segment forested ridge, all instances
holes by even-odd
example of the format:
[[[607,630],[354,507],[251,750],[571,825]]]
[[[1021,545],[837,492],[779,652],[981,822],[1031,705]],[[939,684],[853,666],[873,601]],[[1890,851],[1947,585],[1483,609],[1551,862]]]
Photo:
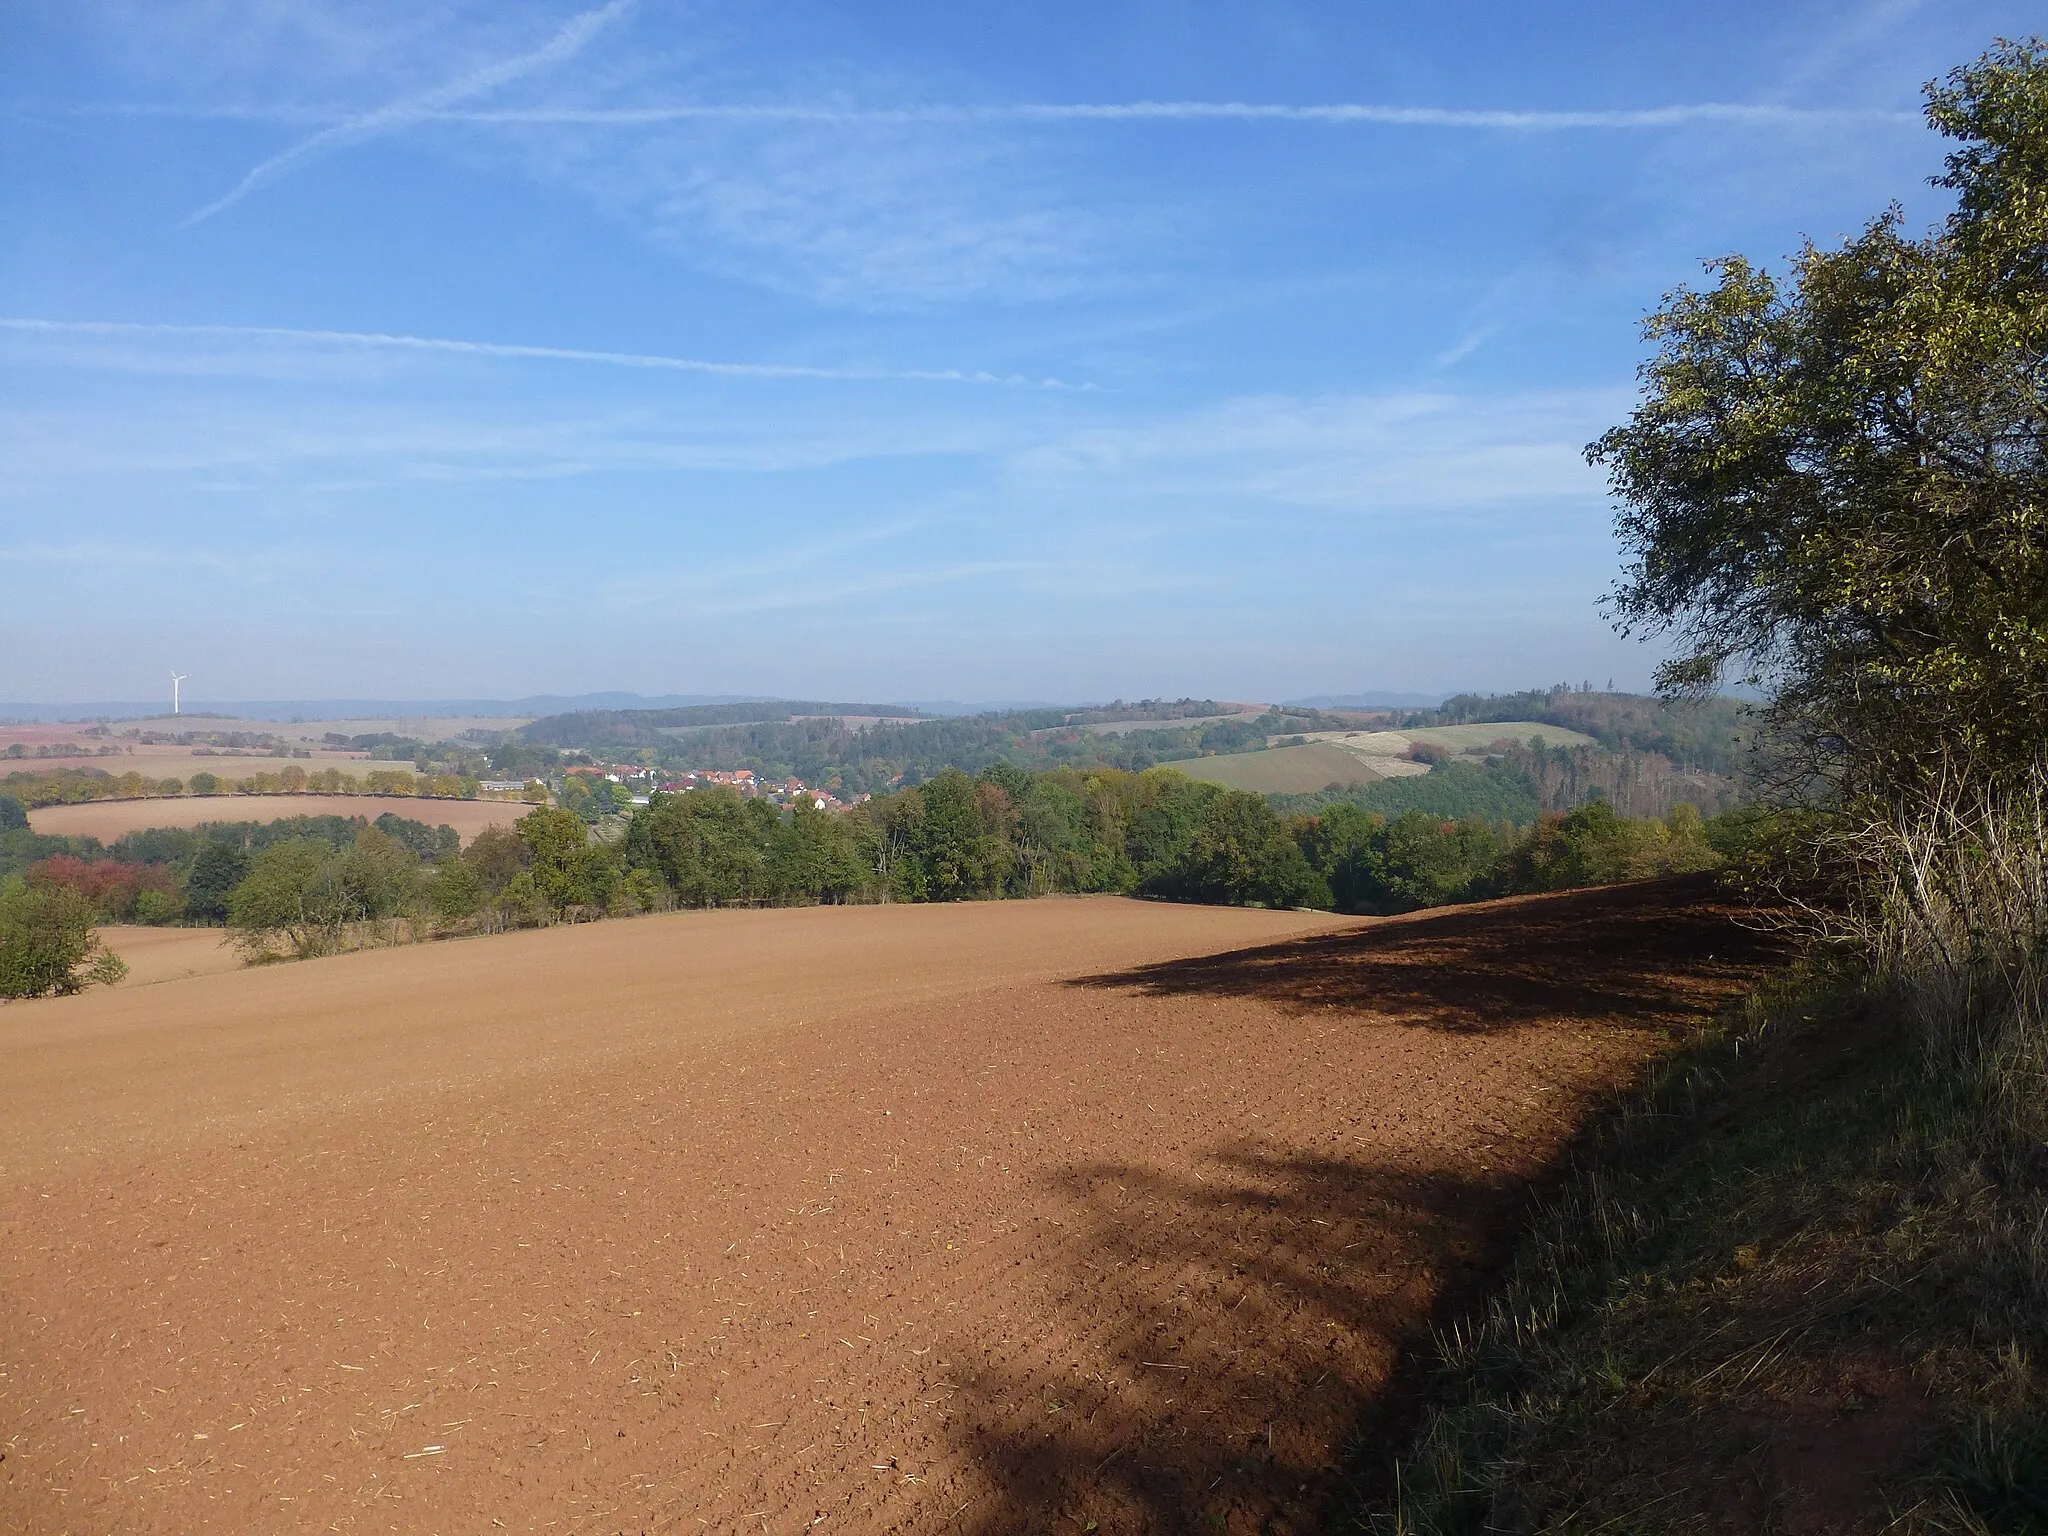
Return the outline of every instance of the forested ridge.
[[[1740,701],[1674,702],[1629,695],[1577,693],[1561,688],[1495,696],[1461,696],[1432,711],[1336,712],[1280,707],[1248,719],[1214,700],[1149,701],[1078,710],[1032,710],[862,723],[858,717],[884,714],[883,707],[785,703],[655,711],[586,712],[535,721],[490,751],[498,770],[545,774],[559,768],[565,752],[668,769],[748,770],[771,780],[797,779],[846,798],[920,784],[949,767],[973,774],[1001,762],[1033,772],[1068,767],[1136,771],[1200,756],[1258,751],[1273,741],[1311,733],[1525,720],[1548,722],[1596,738],[1597,747],[1504,750],[1531,787],[1528,798],[1497,798],[1497,811],[1525,823],[1541,810],[1564,809],[1605,797],[1632,814],[1661,814],[1682,801],[1717,810],[1737,803],[1747,744]],[[1390,806],[1449,810],[1448,785],[1394,793]],[[1106,735],[1090,727],[1131,721],[1156,722]]]

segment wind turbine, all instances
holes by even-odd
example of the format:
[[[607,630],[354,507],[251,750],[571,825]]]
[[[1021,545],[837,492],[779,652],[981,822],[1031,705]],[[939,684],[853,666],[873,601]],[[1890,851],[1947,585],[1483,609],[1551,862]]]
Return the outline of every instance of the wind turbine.
[[[173,711],[174,717],[180,713],[179,689],[180,684],[190,676],[186,674],[178,674],[174,672],[171,675],[173,683]]]

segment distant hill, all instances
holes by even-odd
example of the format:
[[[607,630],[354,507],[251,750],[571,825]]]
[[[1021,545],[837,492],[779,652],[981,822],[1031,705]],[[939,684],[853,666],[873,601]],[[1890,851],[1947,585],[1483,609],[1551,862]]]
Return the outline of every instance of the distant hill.
[[[448,717],[452,716],[529,717],[596,709],[644,709],[726,704],[756,700],[758,695],[670,695],[646,696],[623,692],[603,692],[574,696],[538,695],[512,699],[445,699],[435,700],[335,699],[236,701],[187,699],[182,714],[190,716],[210,715],[269,721]],[[0,720],[45,721],[152,718],[168,714],[166,698],[147,701],[114,701],[55,703],[0,702]]]
[[[1407,709],[1433,709],[1448,696],[1441,694],[1370,692],[1354,694],[1309,696],[1284,701],[1287,707],[1321,709],[1361,709],[1384,708]]]
[[[573,749],[616,749],[666,745],[661,738],[686,730],[738,725],[777,724],[806,720],[902,720],[924,718],[921,711],[902,705],[791,700],[760,700],[740,702],[705,703],[669,708],[645,709],[593,709],[547,715],[524,727],[519,734],[528,743]]]

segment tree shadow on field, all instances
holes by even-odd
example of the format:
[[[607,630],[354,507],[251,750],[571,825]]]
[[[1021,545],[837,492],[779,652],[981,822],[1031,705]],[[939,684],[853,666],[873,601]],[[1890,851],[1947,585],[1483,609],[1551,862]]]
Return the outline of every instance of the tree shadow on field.
[[[979,1370],[955,1402],[965,1444],[996,1495],[964,1516],[961,1528],[995,1536],[1026,1530],[1248,1533],[1316,1530],[1346,1493],[1341,1462],[1360,1424],[1400,1396],[1399,1371],[1433,1326],[1466,1306],[1527,1194],[1505,1180],[1335,1158],[1275,1157],[1250,1144],[1210,1161],[1192,1178],[1124,1164],[1074,1167],[1055,1189],[1080,1214],[1057,1324],[1037,1352]]]
[[[1367,1145],[1327,1153],[1261,1140],[1219,1143],[1193,1161],[1092,1163],[1064,1169],[1047,1190],[1066,1218],[1041,1260],[1050,1288],[1039,1339],[994,1353],[958,1385],[953,1423],[994,1496],[970,1502],[951,1526],[990,1536],[1018,1531],[1266,1533],[1324,1530],[1358,1495],[1344,1473],[1372,1466],[1411,1430],[1432,1331],[1468,1314],[1513,1245],[1534,1193],[1551,1179],[1566,1148],[1492,1172],[1471,1144]],[[1697,1023],[1754,977],[1780,946],[1736,922],[1737,910],[1708,880],[1686,878],[1438,912],[1239,952],[1086,978],[1071,984],[1165,998],[1253,999],[1295,1014],[1474,1035],[1547,1023],[1563,1033],[1618,1020],[1631,1029]]]
[[[1256,999],[1292,1011],[1337,1009],[1367,1014],[1380,1021],[1462,1033],[1492,1031],[1545,1019],[1625,1017],[1630,1023],[1651,1028],[1697,1018],[1702,990],[1733,988],[1781,947],[1770,936],[1736,922],[1740,910],[1707,876],[1685,877],[1441,910],[1290,942],[1080,978],[1069,985],[1170,997],[1201,996]]]

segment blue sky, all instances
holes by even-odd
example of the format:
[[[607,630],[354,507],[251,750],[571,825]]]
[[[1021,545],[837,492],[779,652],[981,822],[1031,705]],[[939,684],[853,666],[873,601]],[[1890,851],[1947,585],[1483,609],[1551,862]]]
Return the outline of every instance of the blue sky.
[[[1717,252],[1780,261],[1805,235],[1831,242],[1896,198],[1917,226],[1939,215],[1939,142],[1917,118],[1920,85],[2038,15],[2022,3],[1616,5],[663,3],[13,0],[0,33],[0,699],[148,698],[174,664],[196,698],[497,696],[596,689],[964,700],[1504,689],[1570,678],[1643,685],[1655,658],[1597,616],[1616,564],[1606,496],[1579,450],[1629,408],[1642,312]]]

